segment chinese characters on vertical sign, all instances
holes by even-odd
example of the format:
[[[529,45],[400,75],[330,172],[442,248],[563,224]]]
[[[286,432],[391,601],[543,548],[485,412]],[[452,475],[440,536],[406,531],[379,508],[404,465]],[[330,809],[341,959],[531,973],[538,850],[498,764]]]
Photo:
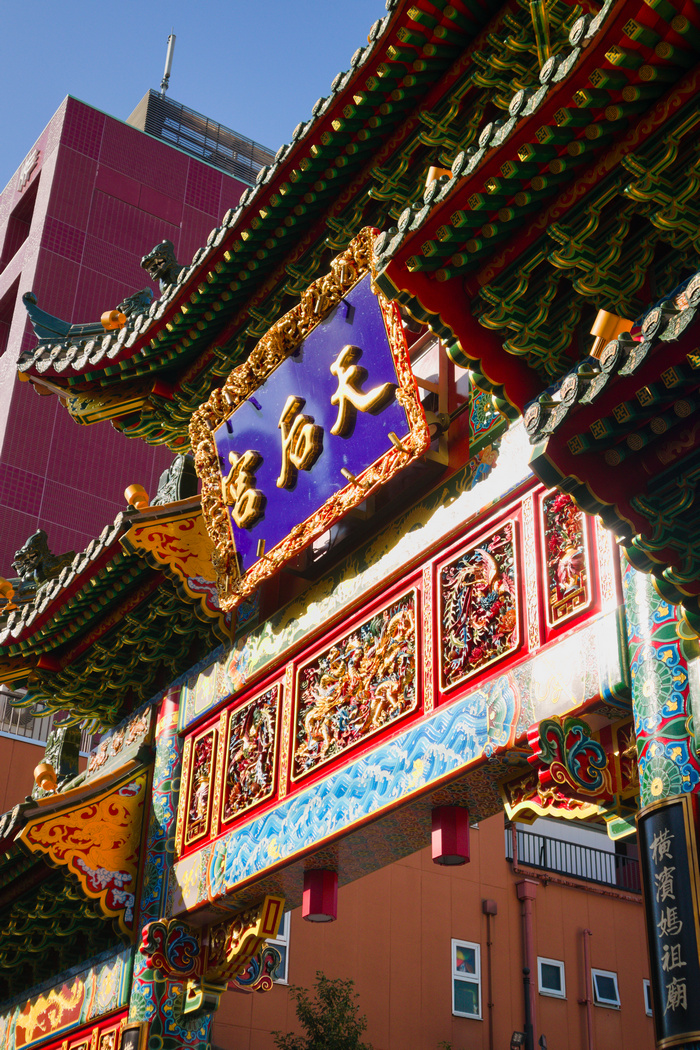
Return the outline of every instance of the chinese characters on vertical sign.
[[[220,599],[225,610],[235,606],[270,576],[429,447],[430,436],[413,377],[398,310],[373,289],[369,267],[373,231],[366,229],[332,265],[331,273],[310,286],[298,307],[275,323],[247,360],[192,418],[191,434],[197,470],[202,480],[202,505],[206,526],[216,546]]]
[[[697,995],[700,979],[700,935],[699,918],[700,892],[695,824],[697,800],[689,795],[667,799],[646,808],[638,817],[639,846],[644,885],[657,1043],[661,1047],[670,1047],[700,1038],[700,1003]]]

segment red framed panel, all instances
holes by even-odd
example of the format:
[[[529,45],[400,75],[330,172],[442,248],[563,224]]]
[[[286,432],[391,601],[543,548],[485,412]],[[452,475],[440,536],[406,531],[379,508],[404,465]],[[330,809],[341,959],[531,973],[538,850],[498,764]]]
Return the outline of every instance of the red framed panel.
[[[471,682],[518,653],[524,646],[521,552],[522,540],[522,509],[518,504],[499,520],[453,547],[449,554],[435,562],[437,610],[436,641],[439,689],[443,697],[452,696],[457,688]]]
[[[124,1050],[124,1032],[128,1019],[127,1011],[123,1008],[117,1013],[113,1013],[96,1021],[91,1021],[61,1038],[51,1040],[45,1039],[32,1039],[29,1045],[35,1045],[42,1050]]]
[[[224,699],[203,725],[184,740],[182,789],[178,810],[175,853],[178,859],[249,818],[251,812],[276,801],[278,793],[281,722],[285,691],[279,670],[238,696]],[[204,782],[210,786],[208,791],[202,786]]]
[[[123,1028],[123,1022],[108,1026],[101,1030],[98,1035],[96,1050],[120,1050],[120,1038]]]
[[[324,630],[323,623],[295,654],[284,653],[268,673],[235,697],[223,698],[185,738],[182,794],[177,833],[178,857],[246,822],[287,795],[300,791],[430,712],[437,704],[450,702],[485,679],[502,673],[621,600],[615,545],[566,498],[532,481],[460,529],[404,574],[377,588],[363,606]]]
[[[568,494],[554,490],[540,495],[540,518],[545,621],[549,630],[560,628],[589,608],[592,604],[594,583],[591,571],[591,540],[588,521]]]
[[[536,494],[540,609],[544,644],[574,629],[592,616],[622,600],[619,560],[611,535],[598,527],[595,519],[579,510],[569,495],[558,491],[539,489]]]
[[[265,689],[224,711],[221,716],[219,752],[217,764],[217,832],[226,830],[249,811],[272,798],[276,790],[282,686],[281,682],[275,682]]]
[[[420,603],[418,586],[414,585],[380,606],[326,643],[311,656],[296,666],[289,770],[291,784],[304,780],[337,759],[405,719],[418,710],[422,691],[419,678]]]
[[[217,749],[218,730],[216,725],[207,728],[196,735],[192,740],[188,758],[187,769],[183,771],[185,775],[186,790],[185,794],[186,802],[184,814],[184,846],[187,847],[208,835],[210,829],[214,778]]]

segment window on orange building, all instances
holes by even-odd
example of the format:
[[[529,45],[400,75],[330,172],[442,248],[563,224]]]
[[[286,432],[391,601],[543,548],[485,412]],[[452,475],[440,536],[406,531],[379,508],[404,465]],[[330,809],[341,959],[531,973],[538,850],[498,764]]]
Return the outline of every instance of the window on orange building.
[[[618,987],[617,974],[614,972],[592,969],[591,971],[594,996],[594,1002],[596,1005],[619,1009],[620,1007],[620,1000]]]
[[[643,983],[643,989],[645,1012],[647,1016],[653,1016],[652,1000],[650,980],[644,978]]]
[[[281,956],[280,962],[277,966],[273,974],[273,979],[275,983],[288,984],[288,967],[289,945],[290,919],[290,913],[286,912],[283,916],[280,925],[277,938],[267,942],[278,950]]]
[[[452,940],[452,1013],[458,1016],[477,1018],[481,1018],[481,997],[480,946],[476,943]]]
[[[564,962],[542,957],[538,957],[538,985],[540,994],[555,997],[566,998],[565,975]]]

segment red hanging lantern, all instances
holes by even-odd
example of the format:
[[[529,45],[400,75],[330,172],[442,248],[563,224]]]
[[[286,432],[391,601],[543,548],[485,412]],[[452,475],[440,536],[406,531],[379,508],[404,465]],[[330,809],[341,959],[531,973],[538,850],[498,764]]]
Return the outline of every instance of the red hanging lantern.
[[[313,922],[323,922],[334,921],[337,917],[337,902],[338,880],[337,872],[325,869],[311,869],[304,872],[304,882],[302,908],[302,916],[305,920]]]
[[[435,863],[443,865],[459,865],[468,863],[470,859],[469,846],[469,814],[467,808],[455,806],[442,806],[432,809],[432,858]]]

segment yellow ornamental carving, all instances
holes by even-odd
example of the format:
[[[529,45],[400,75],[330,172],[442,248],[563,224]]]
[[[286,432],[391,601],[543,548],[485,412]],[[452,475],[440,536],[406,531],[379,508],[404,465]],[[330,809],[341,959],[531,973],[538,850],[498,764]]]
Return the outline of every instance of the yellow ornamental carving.
[[[135,523],[119,541],[126,550],[139,555],[153,568],[163,570],[176,586],[178,593],[183,600],[195,606],[196,613],[200,618],[217,623],[221,639],[228,638],[228,628],[218,602],[212,557],[214,546],[203,521],[201,510],[197,508],[183,511],[176,515]]]
[[[122,541],[127,548],[141,554],[149,554],[159,566],[168,567],[184,581],[199,577],[209,581],[215,579],[211,558],[214,547],[202,520],[201,511],[187,511],[178,516],[133,525]]]
[[[58,867],[65,866],[77,879],[86,896],[99,901],[102,912],[107,918],[117,918],[121,931],[130,936],[133,932],[143,811],[148,773],[142,772],[97,796],[46,818],[40,817],[28,823],[19,836],[31,853],[44,854],[49,862]]]

